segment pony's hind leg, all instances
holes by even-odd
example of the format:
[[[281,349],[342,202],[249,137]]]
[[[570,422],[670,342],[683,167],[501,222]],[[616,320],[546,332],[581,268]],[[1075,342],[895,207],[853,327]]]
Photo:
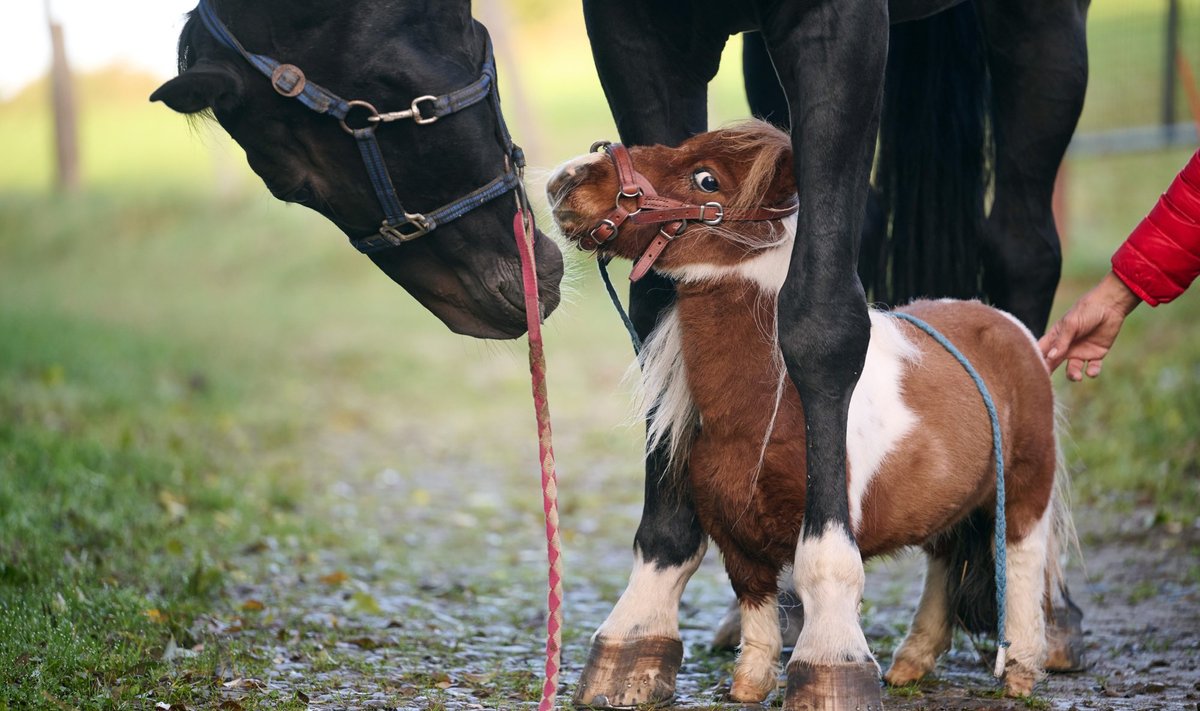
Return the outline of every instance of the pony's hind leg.
[[[952,639],[952,621],[948,602],[947,583],[948,569],[946,559],[929,554],[923,592],[908,633],[894,655],[891,667],[883,677],[889,685],[900,686],[919,680],[934,668],[937,658],[950,647]]]
[[[1006,578],[1007,588],[1005,609],[1007,614],[1006,633],[1010,642],[1004,674],[1006,692],[1011,696],[1025,696],[1031,693],[1035,684],[1041,676],[1046,657],[1046,621],[1044,609],[1044,598],[1046,590],[1046,570],[1053,510],[1048,506],[1041,518],[1025,537],[1019,540],[1010,540],[1008,545]]]
[[[767,570],[758,565],[751,569],[737,553],[724,548],[727,569],[734,583],[741,615],[741,633],[740,652],[735,667],[730,695],[732,700],[742,703],[756,703],[764,700],[777,685],[782,644],[776,582],[777,571]]]

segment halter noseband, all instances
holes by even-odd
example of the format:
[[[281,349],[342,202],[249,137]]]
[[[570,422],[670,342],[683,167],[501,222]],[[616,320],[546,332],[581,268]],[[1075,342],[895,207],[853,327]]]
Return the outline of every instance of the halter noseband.
[[[312,111],[338,119],[342,128],[356,139],[365,166],[385,217],[377,233],[364,237],[351,239],[351,244],[362,253],[369,254],[387,249],[415,239],[519,187],[525,162],[523,152],[512,141],[501,114],[496,86],[494,55],[489,37],[480,77],[467,86],[442,96],[426,95],[416,97],[405,110],[381,113],[371,103],[360,100],[347,101],[307,79],[300,69],[267,56],[248,52],[219,19],[209,0],[199,0],[198,14],[209,33],[222,45],[238,53],[252,66],[269,79],[274,90],[284,97],[296,99]],[[498,134],[506,153],[505,172],[482,187],[446,205],[424,213],[407,212],[400,203],[375,135],[376,128],[386,123],[408,119],[419,125],[431,124],[443,117],[479,103],[489,98],[498,119]],[[358,127],[348,124],[348,116],[354,108],[367,112],[365,125]]]
[[[599,141],[592,145],[591,151],[604,150],[613,164],[617,176],[618,190],[613,209],[592,228],[584,239],[591,239],[591,245],[580,243],[586,249],[596,249],[616,237],[621,226],[627,221],[637,224],[662,224],[654,239],[638,259],[630,275],[630,281],[637,281],[644,277],[669,243],[685,231],[689,221],[715,226],[727,221],[771,221],[789,216],[798,212],[798,200],[794,199],[781,208],[756,207],[746,208],[730,208],[714,201],[701,204],[688,203],[658,194],[649,180],[635,169],[628,148],[622,144]],[[626,209],[623,201],[635,200],[633,211]]]

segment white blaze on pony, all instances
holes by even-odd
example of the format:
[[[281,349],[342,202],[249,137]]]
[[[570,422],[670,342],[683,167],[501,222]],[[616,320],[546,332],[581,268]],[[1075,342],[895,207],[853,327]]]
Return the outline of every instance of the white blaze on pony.
[[[849,405],[847,445],[849,529],[834,521],[818,534],[801,537],[806,490],[804,413],[797,393],[784,372],[776,334],[777,298],[795,238],[795,219],[763,219],[795,202],[789,144],[786,135],[759,121],[691,138],[678,148],[632,148],[608,161],[591,158],[553,176],[548,189],[565,236],[605,254],[638,260],[677,280],[677,302],[647,343],[641,362],[652,442],[665,438],[690,483],[701,523],[720,548],[742,612],[742,645],[730,696],[741,702],[761,701],[773,689],[780,643],[775,600],[777,574],[790,563],[806,618],[789,665],[785,708],[801,708],[814,685],[846,690],[878,683],[878,669],[860,626],[859,611],[864,582],[862,558],[919,545],[929,557],[926,588],[909,634],[885,680],[900,685],[924,676],[948,647],[954,620],[975,633],[996,632],[992,539],[996,491],[990,420],[974,383],[954,357],[916,326],[880,312],[871,313],[872,339],[864,370]],[[999,411],[1006,468],[1008,662],[1004,677],[1008,694],[1030,694],[1047,653],[1043,601],[1059,584],[1053,537],[1066,508],[1053,506],[1057,456],[1053,392],[1039,353],[1027,330],[1007,315],[975,302],[924,301],[902,309],[935,326],[970,359],[983,378]],[[653,574],[678,576],[667,585],[647,585],[639,569],[600,636],[648,625],[664,638],[678,640],[676,612],[648,609],[655,604],[675,606],[692,566]],[[621,160],[632,160],[638,180],[658,191],[664,216],[724,214],[726,219],[695,218],[683,228],[645,213],[597,234],[594,226],[611,214]]]

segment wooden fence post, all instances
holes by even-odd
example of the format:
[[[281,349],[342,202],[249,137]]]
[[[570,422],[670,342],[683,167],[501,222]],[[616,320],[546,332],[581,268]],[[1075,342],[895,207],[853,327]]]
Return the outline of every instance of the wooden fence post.
[[[65,47],[64,34],[61,24],[55,21],[51,13],[50,0],[45,0],[45,9],[52,47],[51,84],[52,106],[55,125],[55,141],[57,164],[56,187],[60,192],[71,194],[78,192],[81,183],[80,176],[77,133],[77,117],[72,80]]]

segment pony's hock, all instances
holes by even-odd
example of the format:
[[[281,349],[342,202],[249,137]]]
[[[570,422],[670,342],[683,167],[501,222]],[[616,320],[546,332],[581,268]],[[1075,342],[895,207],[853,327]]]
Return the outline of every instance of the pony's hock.
[[[956,623],[975,633],[997,633],[1010,642],[997,662],[1010,696],[1029,694],[1045,666],[1047,646],[1046,608],[1062,589],[1055,544],[1070,519],[1055,494],[1057,452],[1053,390],[1032,334],[1011,316],[973,301],[917,301],[893,314],[870,313],[871,340],[861,377],[848,404],[844,490],[849,521],[807,528],[806,413],[784,369],[777,334],[778,301],[796,234],[795,217],[695,223],[660,246],[662,220],[711,202],[717,214],[751,214],[754,209],[785,210],[795,203],[789,141],[766,123],[751,122],[688,139],[677,148],[635,147],[618,160],[590,160],[551,180],[557,218],[569,240],[591,239],[600,255],[640,259],[652,246],[654,270],[675,280],[676,299],[642,349],[643,411],[648,417],[648,451],[667,451],[692,492],[698,521],[720,548],[741,610],[741,642],[731,695],[738,702],[760,701],[772,691],[782,642],[776,609],[779,573],[789,564],[806,618],[788,667],[785,709],[876,709],[881,707],[879,672],[857,619],[864,581],[862,559],[919,546],[927,555],[925,590],[907,637],[896,651],[888,680],[899,684],[926,676],[950,645]],[[639,642],[635,632],[659,620],[672,620],[673,630],[660,624],[656,633],[677,634],[677,598],[655,594],[631,582],[618,604],[628,646]],[[636,173],[639,191],[659,197],[666,213],[637,220],[633,213],[596,241],[593,227],[613,210],[613,194],[634,195],[624,179]],[[582,676],[590,685],[583,695],[617,704],[594,686],[611,678],[610,661],[594,654]]]
[[[598,708],[620,708],[668,702],[674,697],[677,674],[682,663],[683,647],[680,639],[660,638],[647,638],[632,640],[619,640],[597,637],[593,642],[586,665],[578,683],[573,699],[575,705]]]

